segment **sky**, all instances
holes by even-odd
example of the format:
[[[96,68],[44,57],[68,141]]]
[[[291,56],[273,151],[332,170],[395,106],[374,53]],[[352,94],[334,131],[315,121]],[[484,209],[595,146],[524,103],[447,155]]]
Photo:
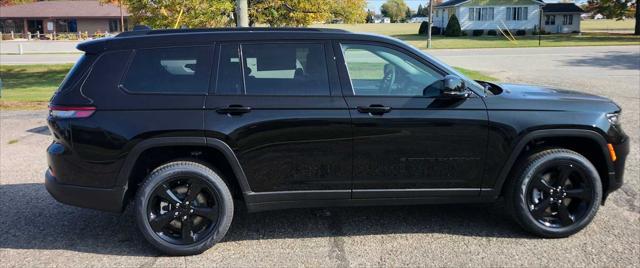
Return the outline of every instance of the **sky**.
[[[376,12],[377,14],[378,12],[379,14],[381,5],[385,3],[388,0],[367,0],[367,8]],[[423,6],[427,6],[429,1],[427,0],[404,0],[407,4],[412,10],[417,10],[418,5],[422,4]],[[543,1],[550,3],[557,2],[560,0],[545,0]],[[587,1],[585,0],[576,0],[577,3],[581,3]]]

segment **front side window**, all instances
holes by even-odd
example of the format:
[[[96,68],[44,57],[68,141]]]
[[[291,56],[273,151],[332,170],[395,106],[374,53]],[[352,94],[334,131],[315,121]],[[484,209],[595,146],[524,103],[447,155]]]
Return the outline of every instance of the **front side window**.
[[[359,96],[421,96],[434,97],[440,94],[442,75],[428,66],[408,55],[402,52],[389,48],[381,46],[356,44],[342,44],[342,49],[354,95]]]
[[[330,89],[324,48],[322,44],[314,43],[274,43],[270,44],[241,44],[244,72],[245,94],[250,95],[330,95]]]
[[[121,84],[127,91],[137,93],[205,93],[208,89],[211,67],[211,47],[205,46],[197,46],[193,47],[182,47],[160,48],[142,49],[136,50],[135,55]]]

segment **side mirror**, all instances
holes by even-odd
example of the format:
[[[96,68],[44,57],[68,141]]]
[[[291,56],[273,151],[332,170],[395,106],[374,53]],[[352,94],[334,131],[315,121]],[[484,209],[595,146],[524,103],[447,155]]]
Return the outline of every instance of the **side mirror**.
[[[444,97],[455,98],[466,98],[469,96],[469,92],[466,87],[464,80],[457,76],[451,75],[446,75],[443,80],[444,86],[443,84],[443,89],[440,94]]]

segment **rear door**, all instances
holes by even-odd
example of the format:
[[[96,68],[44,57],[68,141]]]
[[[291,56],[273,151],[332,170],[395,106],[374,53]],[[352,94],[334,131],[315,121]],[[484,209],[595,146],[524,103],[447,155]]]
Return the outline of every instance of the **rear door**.
[[[354,161],[353,198],[406,197],[458,194],[479,194],[487,141],[487,115],[484,103],[478,95],[463,99],[440,98],[441,80],[447,74],[419,56],[396,46],[380,43],[343,42],[336,43],[335,50],[338,55],[340,72],[343,82],[344,94],[352,116],[354,131]]]
[[[234,150],[245,174],[250,190],[248,202],[281,201],[300,199],[345,199],[350,197],[352,159],[350,116],[345,102],[342,97],[330,42],[319,40],[299,41],[229,42],[219,44],[216,50],[218,57],[215,85],[206,100],[205,127],[207,136],[223,140]]]

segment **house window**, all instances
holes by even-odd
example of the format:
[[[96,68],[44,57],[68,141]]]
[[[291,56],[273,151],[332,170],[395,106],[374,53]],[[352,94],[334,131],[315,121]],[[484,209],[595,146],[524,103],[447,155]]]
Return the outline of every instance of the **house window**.
[[[573,15],[563,15],[563,25],[572,25],[573,23]]]
[[[516,21],[527,20],[528,18],[528,7],[507,7],[506,16],[506,20],[509,21]]]
[[[555,25],[555,15],[546,15],[545,18],[545,25]]]
[[[488,8],[469,8],[469,20],[472,21],[492,21],[494,18],[494,10],[493,6]]]

